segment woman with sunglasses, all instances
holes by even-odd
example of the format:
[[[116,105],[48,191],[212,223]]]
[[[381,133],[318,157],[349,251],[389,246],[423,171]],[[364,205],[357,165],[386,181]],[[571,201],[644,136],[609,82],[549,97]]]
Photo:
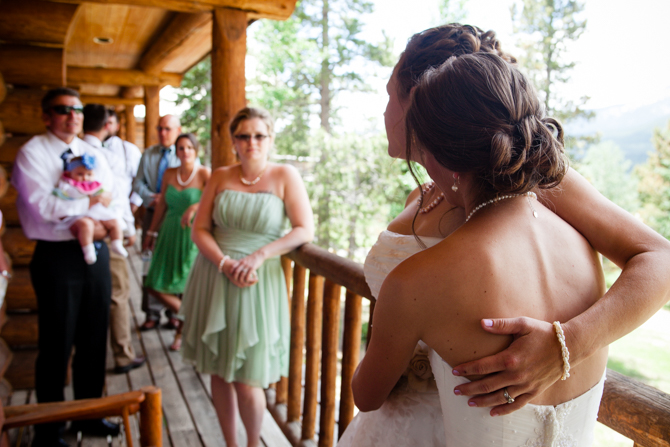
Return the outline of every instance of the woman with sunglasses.
[[[229,127],[240,163],[215,170],[204,192],[191,234],[200,251],[185,290],[181,314],[185,321],[184,325],[182,354],[185,361],[193,363],[198,371],[211,375],[212,397],[227,445],[238,445],[236,423],[237,409],[246,429],[249,447],[259,445],[261,425],[265,408],[264,388],[288,374],[289,338],[290,327],[286,286],[279,256],[289,252],[313,238],[313,218],[306,190],[296,169],[291,166],[271,163],[268,159],[274,136],[272,119],[267,111],[255,108],[244,108],[237,113]],[[287,217],[292,229],[284,233]]]

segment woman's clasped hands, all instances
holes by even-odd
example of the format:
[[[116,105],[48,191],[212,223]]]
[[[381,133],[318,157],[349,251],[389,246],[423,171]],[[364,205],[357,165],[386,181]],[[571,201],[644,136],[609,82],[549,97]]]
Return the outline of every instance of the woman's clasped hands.
[[[257,270],[263,263],[265,258],[261,252],[257,251],[239,260],[227,259],[223,266],[222,271],[228,278],[232,282],[239,287],[250,287],[258,282]]]

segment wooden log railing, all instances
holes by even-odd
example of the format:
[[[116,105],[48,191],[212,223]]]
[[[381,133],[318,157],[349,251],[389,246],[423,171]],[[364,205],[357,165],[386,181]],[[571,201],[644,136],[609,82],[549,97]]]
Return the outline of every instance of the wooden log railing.
[[[3,408],[0,403],[0,411],[4,419],[0,429],[4,431],[13,428],[43,423],[102,418],[112,416],[122,416],[124,423],[126,445],[133,447],[129,419],[130,414],[140,413],[140,445],[148,447],[162,447],[162,426],[163,422],[161,396],[161,389],[151,386],[142,389],[96,399],[86,399],[62,402],[46,403],[11,406]]]
[[[287,279],[291,277],[291,333],[289,377],[276,385],[274,394],[269,392],[268,406],[271,413],[293,446],[307,446],[332,447],[336,441],[334,427],[338,426],[337,439],[341,436],[354,415],[354,405],[351,387],[351,378],[359,361],[362,315],[362,299],[370,300],[370,320],[375,303],[365,281],[361,265],[328,252],[309,243],[282,258]],[[599,412],[599,422],[634,441],[635,446],[656,447],[670,447],[670,395],[608,369],[604,393]],[[344,324],[340,330],[341,298],[340,289],[345,288]],[[338,362],[341,369],[341,384],[339,394],[336,387]],[[339,400],[339,412],[336,420],[336,408]],[[317,433],[317,406],[319,416]],[[340,361],[340,336],[342,337]]]

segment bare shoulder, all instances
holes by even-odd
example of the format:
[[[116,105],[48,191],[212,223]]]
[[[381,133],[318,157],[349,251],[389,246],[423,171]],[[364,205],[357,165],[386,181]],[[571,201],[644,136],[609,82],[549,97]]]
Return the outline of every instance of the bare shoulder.
[[[212,178],[220,179],[227,178],[233,175],[235,170],[239,169],[239,164],[234,164],[236,165],[224,166],[215,169],[211,174]]]
[[[293,165],[287,164],[273,163],[269,163],[269,166],[275,174],[279,177],[286,179],[293,179],[300,176],[299,172]]]
[[[210,179],[212,173],[210,168],[205,166],[200,166],[198,174],[199,177],[206,181]]]

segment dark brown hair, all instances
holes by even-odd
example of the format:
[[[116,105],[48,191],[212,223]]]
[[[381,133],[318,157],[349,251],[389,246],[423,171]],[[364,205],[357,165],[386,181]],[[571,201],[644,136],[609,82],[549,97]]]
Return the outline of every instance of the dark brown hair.
[[[257,118],[261,119],[266,125],[268,129],[269,136],[274,138],[274,120],[268,111],[261,108],[246,107],[237,112],[237,113],[232,120],[229,127],[231,136],[234,137],[235,132],[242,121]]]
[[[488,52],[496,54],[511,63],[516,63],[516,59],[502,51],[500,42],[496,38],[495,32],[490,30],[486,32],[475,26],[452,23],[428,29],[412,36],[409,41],[396,66],[395,71],[398,82],[398,93],[401,99],[408,98],[411,88],[415,86],[425,71],[433,67],[438,67],[450,57],[479,52]]]
[[[197,154],[200,150],[200,144],[195,134],[191,133],[183,133],[179,135],[175,141],[175,147],[176,149],[176,144],[180,139],[185,138],[189,139],[196,151]]]
[[[48,113],[50,110],[52,105],[52,101],[56,98],[60,96],[70,96],[80,98],[80,95],[78,91],[70,88],[64,87],[61,87],[49,90],[44,96],[41,101],[41,106],[43,113]]]
[[[480,182],[482,200],[493,195],[527,192],[536,187],[550,188],[559,184],[569,167],[563,149],[563,132],[560,124],[552,118],[545,118],[542,106],[532,85],[518,69],[494,53],[480,52],[450,58],[438,68],[430,69],[422,76],[412,94],[412,100],[406,118],[408,152],[413,144],[431,153],[441,165],[452,171],[473,173]]]

